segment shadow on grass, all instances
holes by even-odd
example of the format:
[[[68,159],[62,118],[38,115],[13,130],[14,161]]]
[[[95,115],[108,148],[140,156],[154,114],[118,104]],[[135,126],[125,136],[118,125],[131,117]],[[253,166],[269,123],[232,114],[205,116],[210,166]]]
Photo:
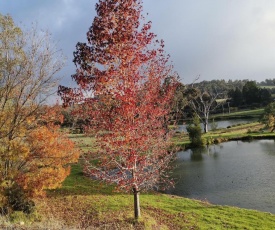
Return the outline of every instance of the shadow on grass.
[[[89,178],[84,175],[80,164],[76,164],[71,166],[71,172],[69,176],[67,177],[63,183],[61,188],[50,190],[47,193],[49,197],[54,196],[75,195],[96,195],[94,194],[110,195],[114,194],[114,186],[110,185],[107,185],[103,183]]]

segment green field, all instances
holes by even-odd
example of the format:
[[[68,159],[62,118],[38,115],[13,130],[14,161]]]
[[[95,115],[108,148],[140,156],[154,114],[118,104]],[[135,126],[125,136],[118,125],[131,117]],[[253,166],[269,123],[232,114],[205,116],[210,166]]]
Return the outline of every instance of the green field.
[[[115,192],[113,187],[98,182],[84,176],[80,164],[72,165],[71,175],[64,182],[61,188],[47,192],[49,197],[36,200],[37,211],[29,216],[24,216],[17,212],[8,219],[2,219],[2,229],[112,229],[200,229],[275,229],[275,215],[273,214],[227,206],[213,205],[205,201],[200,201],[158,193],[141,194],[141,210],[142,218],[137,222],[133,217],[133,197],[130,193]],[[258,130],[263,126],[258,123],[251,123],[209,133],[204,136],[221,137],[224,135],[230,136],[238,135],[247,135],[248,128],[253,135],[257,135]],[[69,136],[76,141],[83,151],[88,151],[93,150],[94,139],[79,134]],[[175,144],[184,140],[183,133],[174,138]]]
[[[253,110],[245,110],[234,112],[222,114],[218,114],[211,116],[211,119],[228,119],[245,118],[258,118],[263,114],[264,110],[265,109],[255,109]]]

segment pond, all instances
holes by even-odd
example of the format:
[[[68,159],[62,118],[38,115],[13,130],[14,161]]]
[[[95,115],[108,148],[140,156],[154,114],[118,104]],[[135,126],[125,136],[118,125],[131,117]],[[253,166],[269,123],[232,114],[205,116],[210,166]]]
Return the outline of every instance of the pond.
[[[250,119],[237,119],[227,120],[223,120],[215,121],[216,125],[217,123],[217,128],[227,128],[229,126],[233,126],[233,125],[249,123],[258,121],[258,119],[257,118],[254,118]],[[184,131],[185,133],[186,131],[186,124],[182,124],[184,125],[178,125],[178,129],[176,129],[180,132]],[[209,119],[209,123],[208,127],[210,131],[211,129],[211,123],[214,121],[210,120]],[[203,129],[202,123],[201,126]]]
[[[168,193],[195,199],[206,200],[214,204],[236,206],[244,208],[255,209],[262,211],[270,212],[275,214],[275,144],[274,140],[256,140],[251,142],[233,141],[211,146],[203,150],[197,149],[182,151],[177,154],[176,166],[172,174],[176,179],[177,184],[173,190]]]

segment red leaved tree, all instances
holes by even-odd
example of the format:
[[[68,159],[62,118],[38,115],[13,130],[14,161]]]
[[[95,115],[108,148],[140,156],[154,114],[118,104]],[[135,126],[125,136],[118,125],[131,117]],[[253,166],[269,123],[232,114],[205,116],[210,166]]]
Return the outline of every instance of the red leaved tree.
[[[168,122],[171,102],[176,82],[175,75],[172,71],[172,67],[169,63],[169,57],[165,55],[163,41],[156,40],[156,35],[150,32],[151,22],[145,23],[142,14],[142,0],[100,0],[96,7],[97,15],[87,34],[88,43],[78,43],[74,55],[74,61],[77,67],[77,71],[73,78],[80,88],[72,90],[61,86],[59,92],[66,103],[77,103],[76,107],[87,123],[85,132],[96,137],[96,153],[86,153],[85,158],[85,173],[97,179],[116,184],[118,188],[133,191],[135,203],[135,218],[140,217],[139,198],[139,192],[143,190],[154,189],[162,185],[166,186],[171,182],[167,174],[167,170],[174,154],[168,151],[170,143],[170,132],[168,128]]]

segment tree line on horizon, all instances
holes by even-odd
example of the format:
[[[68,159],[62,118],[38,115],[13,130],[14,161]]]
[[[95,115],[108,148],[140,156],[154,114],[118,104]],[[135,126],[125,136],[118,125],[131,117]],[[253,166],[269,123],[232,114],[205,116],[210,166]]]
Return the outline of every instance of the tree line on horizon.
[[[246,109],[258,107],[263,107],[267,105],[272,102],[274,97],[275,91],[275,86],[272,80],[266,79],[268,80],[264,81],[265,84],[246,79],[244,80],[227,80],[229,81],[221,80],[216,80],[196,82],[191,84],[186,85],[182,84],[178,87],[175,93],[174,102],[174,113],[182,117],[182,119],[190,117],[196,110],[193,106],[193,109],[191,105],[195,99],[199,97],[201,102],[205,101],[210,103],[208,108],[214,113],[221,113],[225,111],[229,112],[235,110],[242,109]]]
[[[232,100],[233,106],[250,105],[254,103],[259,103],[264,106],[271,102],[271,98],[274,93],[275,95],[275,78],[273,79],[267,79],[264,81],[259,82],[252,80],[247,79],[241,80],[230,80],[226,81],[224,80],[220,80],[202,81],[197,83],[189,84],[188,83],[187,88],[191,86],[209,92],[213,92],[219,94],[218,99],[231,98]]]

